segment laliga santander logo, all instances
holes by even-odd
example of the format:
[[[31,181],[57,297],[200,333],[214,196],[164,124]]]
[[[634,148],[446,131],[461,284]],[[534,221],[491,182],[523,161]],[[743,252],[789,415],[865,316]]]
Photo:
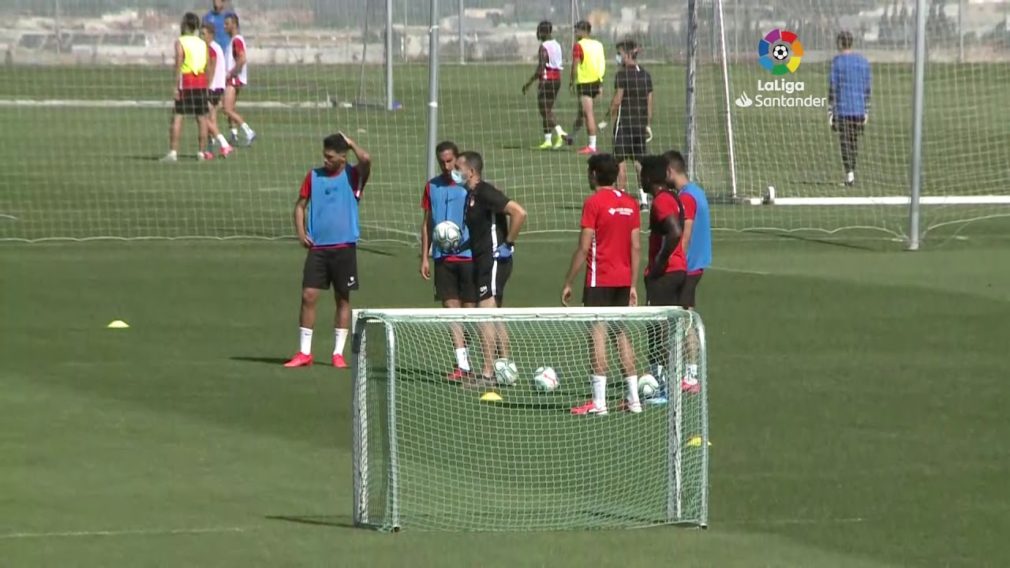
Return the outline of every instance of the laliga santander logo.
[[[777,28],[769,32],[758,43],[759,64],[775,76],[796,72],[800,65],[804,53],[802,44],[799,40],[797,34],[791,31]]]

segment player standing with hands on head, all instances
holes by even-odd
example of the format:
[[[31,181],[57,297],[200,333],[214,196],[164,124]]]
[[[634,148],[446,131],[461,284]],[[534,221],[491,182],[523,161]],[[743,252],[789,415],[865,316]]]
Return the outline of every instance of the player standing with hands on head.
[[[174,47],[175,55],[174,78],[175,78],[173,115],[169,130],[170,149],[167,155],[160,160],[164,162],[177,162],[184,115],[195,116],[198,127],[199,152],[197,156],[198,160],[210,160],[214,158],[213,154],[207,151],[208,127],[207,117],[208,111],[208,100],[207,96],[208,80],[207,72],[209,57],[209,47],[197,34],[200,27],[199,17],[193,13],[185,13],[180,25],[180,36],[176,41]]]
[[[617,188],[627,191],[627,181],[626,160],[634,160],[636,171],[640,172],[639,162],[646,154],[646,144],[652,139],[651,122],[653,111],[653,85],[651,75],[637,64],[637,59],[640,49],[634,40],[626,40],[617,44],[618,55],[617,59],[621,66],[615,76],[615,93],[610,106],[610,119],[614,126],[614,154],[620,166]],[[646,192],[640,189],[640,207],[644,210],[649,206]]]
[[[587,267],[583,292],[583,304],[587,307],[624,307],[637,305],[637,292],[634,285],[640,262],[640,217],[635,199],[614,187],[618,174],[618,163],[610,154],[597,154],[588,159],[588,179],[592,194],[583,203],[580,235],[562,291],[561,301],[567,307],[572,297],[572,281],[585,263]],[[575,415],[604,415],[608,413],[606,399],[607,348],[610,336],[616,339],[627,386],[626,410],[640,414],[642,408],[639,398],[634,348],[624,329],[618,326],[599,323],[591,328],[592,400],[570,410]]]
[[[843,31],[838,34],[836,41],[840,53],[833,58],[831,66],[828,99],[829,109],[829,121],[831,128],[839,134],[842,161],[845,172],[844,185],[852,187],[855,183],[855,173],[859,139],[868,120],[872,82],[872,74],[869,61],[862,55],[852,51],[853,37],[849,31]]]
[[[231,127],[232,142],[237,143],[239,126],[243,131],[246,137],[246,146],[251,146],[257,135],[236,110],[236,105],[240,92],[248,83],[247,47],[244,38],[240,33],[238,16],[233,13],[225,17],[225,30],[230,37],[230,41],[226,50],[227,72],[224,99],[224,112],[228,116]]]
[[[429,254],[434,257],[434,282],[436,298],[446,308],[474,308],[477,298],[472,252],[468,248],[456,251],[444,251],[432,246],[431,234],[435,226],[444,221],[450,221],[460,227],[463,245],[469,242],[469,231],[464,219],[468,194],[467,188],[452,178],[459,152],[457,145],[450,141],[443,141],[436,146],[436,156],[442,173],[428,181],[425,185],[421,200],[423,215],[420,234],[421,248],[420,274],[425,281],[432,278]],[[463,327],[457,324],[452,324],[452,334],[457,366],[448,378],[454,381],[460,380],[471,371]]]
[[[524,96],[534,81],[538,82],[537,99],[539,112],[542,117],[544,140],[538,149],[543,150],[560,148],[564,144],[567,134],[558,123],[554,114],[553,110],[561,85],[561,74],[563,69],[562,54],[562,49],[559,43],[552,38],[553,25],[548,21],[543,21],[538,24],[537,31],[537,37],[541,42],[538,52],[538,63],[535,71],[522,88]]]
[[[333,285],[336,298],[335,329],[335,347],[332,358],[333,367],[346,368],[343,352],[349,331],[351,315],[350,293],[359,287],[357,273],[356,244],[360,236],[358,204],[370,175],[371,161],[368,153],[342,132],[326,137],[323,142],[323,166],[309,171],[302,184],[294,211],[295,230],[301,243],[308,251],[304,266],[300,315],[300,350],[284,367],[300,367],[312,365],[311,347],[315,320],[315,307],[321,291]],[[349,150],[355,153],[357,164],[348,164],[347,155]]]
[[[597,152],[597,125],[594,112],[594,100],[601,94],[606,65],[603,45],[598,41],[589,37],[591,33],[591,24],[583,19],[575,24],[575,34],[577,41],[573,47],[573,63],[570,74],[570,88],[579,98],[579,110],[571,132],[574,136],[585,122],[589,137],[587,146],[578,151],[579,154],[590,155]],[[569,136],[568,143],[572,143],[573,139]]]
[[[667,186],[676,190],[684,212],[683,234],[681,240],[681,248],[686,251],[686,278],[680,294],[679,305],[690,310],[695,309],[697,289],[705,269],[711,265],[712,251],[711,222],[707,197],[702,187],[688,178],[686,172],[686,161],[681,153],[671,150],[662,155],[667,161]],[[700,347],[696,329],[692,326],[688,334],[688,350],[686,370],[686,376],[682,378],[681,387],[683,392],[696,393],[700,391],[698,362],[695,358]]]
[[[451,174],[457,183],[465,185],[469,191],[465,214],[465,221],[468,228],[473,259],[478,307],[483,308],[503,307],[505,286],[513,269],[514,244],[527,217],[525,209],[482,178],[483,160],[480,154],[475,152],[463,152],[456,161],[456,170]],[[481,325],[483,356],[482,379],[490,379],[494,377],[493,365],[496,355],[503,358],[509,358],[509,339],[504,323]]]

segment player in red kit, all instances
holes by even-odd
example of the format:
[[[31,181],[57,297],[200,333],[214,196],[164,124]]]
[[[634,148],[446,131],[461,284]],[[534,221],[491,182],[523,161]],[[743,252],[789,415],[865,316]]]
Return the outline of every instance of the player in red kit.
[[[585,263],[587,265],[583,301],[585,307],[624,307],[637,305],[637,293],[634,284],[640,261],[640,222],[637,202],[626,193],[614,188],[620,168],[615,158],[608,154],[597,154],[588,159],[588,178],[593,194],[584,201],[579,240],[562,291],[562,303],[567,306],[572,296],[572,281]],[[608,413],[606,401],[607,346],[610,338],[616,338],[628,392],[624,407],[635,414],[643,410],[639,400],[634,348],[623,328],[600,323],[591,328],[592,400],[570,410],[575,415],[604,415]]]

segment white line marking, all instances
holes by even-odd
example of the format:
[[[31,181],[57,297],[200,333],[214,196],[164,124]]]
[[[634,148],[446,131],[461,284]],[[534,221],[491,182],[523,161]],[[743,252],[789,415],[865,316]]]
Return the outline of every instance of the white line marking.
[[[853,518],[835,518],[815,519],[811,518],[805,519],[762,519],[729,521],[722,521],[722,523],[729,525],[802,525],[825,524],[851,524],[867,522],[866,518],[851,517]]]
[[[18,220],[16,216],[0,213],[0,219],[5,219],[17,221]]]
[[[188,535],[201,534],[230,533],[243,533],[254,529],[246,527],[209,527],[205,528],[153,529],[108,530],[92,531],[35,532],[23,532],[0,534],[0,540],[59,538],[80,537],[107,537],[130,536]]]

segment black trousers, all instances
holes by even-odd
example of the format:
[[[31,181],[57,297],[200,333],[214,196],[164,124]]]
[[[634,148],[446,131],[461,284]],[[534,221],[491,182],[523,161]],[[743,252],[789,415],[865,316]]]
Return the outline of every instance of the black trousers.
[[[855,172],[858,152],[858,140],[864,129],[863,117],[838,117],[836,120],[836,129],[839,135],[842,161],[846,173],[851,172]]]

